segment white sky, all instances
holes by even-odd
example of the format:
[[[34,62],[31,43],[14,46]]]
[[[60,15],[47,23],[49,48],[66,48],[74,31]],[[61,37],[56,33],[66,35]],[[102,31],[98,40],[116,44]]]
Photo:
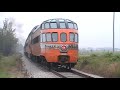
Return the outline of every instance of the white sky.
[[[24,43],[24,41],[27,37],[32,28],[36,25],[38,25],[42,23],[44,21],[48,19],[57,18],[62,18],[69,19],[77,23],[78,25],[79,31],[78,29],[79,35],[79,47],[81,48],[94,47],[92,48],[107,47],[112,47],[112,41],[113,21],[113,12],[0,12],[0,26],[1,28],[3,24],[2,24],[4,19],[7,18],[11,17],[15,19],[16,25],[20,28],[16,30],[16,34],[18,38],[19,37],[21,42]],[[115,15],[115,48],[120,48],[120,12],[116,12]]]

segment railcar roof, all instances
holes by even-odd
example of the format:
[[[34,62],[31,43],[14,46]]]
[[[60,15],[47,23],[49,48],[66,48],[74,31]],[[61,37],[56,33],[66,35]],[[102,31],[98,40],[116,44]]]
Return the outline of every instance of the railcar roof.
[[[44,21],[43,23],[48,22],[55,22],[57,21],[62,22],[66,22],[64,21],[75,23],[74,21],[67,19],[59,18],[55,18],[53,19],[49,19]]]

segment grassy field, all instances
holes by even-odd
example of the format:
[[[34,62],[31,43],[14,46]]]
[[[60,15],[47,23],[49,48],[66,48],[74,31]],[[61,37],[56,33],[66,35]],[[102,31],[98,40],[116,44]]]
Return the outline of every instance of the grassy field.
[[[11,56],[6,57],[0,54],[0,78],[16,78],[23,77],[23,75],[20,71],[20,62],[19,64],[20,60],[20,55],[19,54],[15,54]]]
[[[94,74],[105,77],[120,77],[120,53],[117,52],[113,54],[114,53],[108,52],[104,52],[100,53],[93,53],[89,55],[79,55],[79,59],[77,65],[74,67],[82,71],[89,73]]]

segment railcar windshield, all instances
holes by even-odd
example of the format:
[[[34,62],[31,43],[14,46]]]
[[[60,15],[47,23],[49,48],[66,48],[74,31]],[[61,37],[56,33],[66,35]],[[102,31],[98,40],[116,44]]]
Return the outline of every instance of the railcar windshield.
[[[58,33],[57,32],[53,32],[52,35],[52,40],[53,42],[57,42],[58,40]]]
[[[46,29],[50,28],[49,25],[49,23],[45,23],[45,27]]]
[[[50,24],[51,28],[57,28],[57,23],[55,22],[51,22]]]
[[[67,34],[65,33],[61,33],[61,40],[62,42],[66,42],[67,38]]]
[[[64,29],[73,29],[78,30],[77,24],[74,22],[70,20],[64,19],[49,19],[51,20],[44,21],[41,26],[41,29],[57,29],[55,28]]]
[[[70,41],[73,42],[74,42],[74,33],[70,33]]]
[[[42,34],[42,42],[46,42],[46,39],[45,34]]]
[[[75,34],[75,42],[78,42],[78,34]]]
[[[66,26],[65,22],[59,22],[60,26],[60,28],[66,28]]]
[[[69,22],[68,23],[68,28],[73,29],[74,29],[74,27],[73,23]]]
[[[70,32],[69,36],[70,40],[70,42],[78,42],[78,34],[76,32],[75,34],[71,32]]]
[[[48,42],[51,41],[51,33],[46,33],[46,39]]]
[[[74,23],[74,28],[77,30],[78,29],[77,24]]]

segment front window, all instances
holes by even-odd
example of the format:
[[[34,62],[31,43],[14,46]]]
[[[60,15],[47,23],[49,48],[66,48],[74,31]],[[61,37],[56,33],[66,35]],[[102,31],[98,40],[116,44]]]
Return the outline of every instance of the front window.
[[[73,42],[74,42],[74,37],[75,37],[74,33],[70,33],[70,41]]]
[[[75,42],[78,42],[78,34],[75,34]]]
[[[46,42],[46,39],[45,34],[42,34],[42,41],[45,42]]]
[[[67,40],[67,34],[65,33],[61,33],[61,41],[64,42]]]
[[[50,24],[51,28],[57,28],[57,23],[55,22],[51,22]]]
[[[58,33],[57,32],[53,32],[52,35],[52,40],[53,42],[57,42],[58,40]]]

